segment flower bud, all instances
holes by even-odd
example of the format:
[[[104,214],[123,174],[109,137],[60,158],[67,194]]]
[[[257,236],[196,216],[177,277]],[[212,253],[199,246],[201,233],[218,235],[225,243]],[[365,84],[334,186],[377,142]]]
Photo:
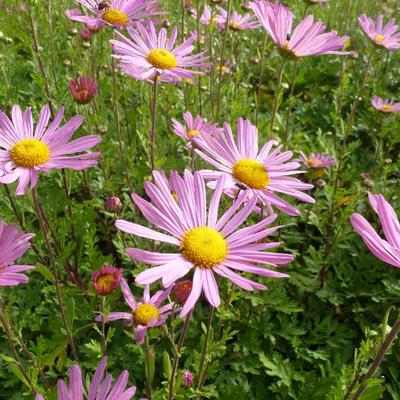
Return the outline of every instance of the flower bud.
[[[118,286],[122,276],[122,271],[119,269],[112,266],[103,266],[97,271],[92,274],[93,283],[97,294],[104,296],[113,293]]]
[[[189,388],[193,385],[193,376],[192,372],[188,370],[184,370],[183,372],[182,383],[184,387]]]
[[[89,103],[97,92],[97,84],[91,77],[87,76],[81,76],[69,82],[69,88],[71,93],[75,100],[79,104],[85,104]]]
[[[106,209],[109,211],[114,212],[118,211],[122,208],[122,204],[121,200],[118,197],[114,196],[110,196],[106,201]]]
[[[188,280],[184,281],[178,282],[173,286],[171,294],[175,302],[181,305],[185,303],[189,296],[191,292],[192,288],[192,282]]]

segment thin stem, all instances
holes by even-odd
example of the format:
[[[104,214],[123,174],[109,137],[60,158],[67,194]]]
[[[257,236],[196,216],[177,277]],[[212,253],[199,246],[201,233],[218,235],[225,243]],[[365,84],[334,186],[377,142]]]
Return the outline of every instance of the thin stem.
[[[287,60],[283,59],[280,68],[278,69],[277,78],[277,84],[275,93],[275,97],[273,111],[270,124],[269,135],[271,138],[273,130],[276,117],[277,114],[279,109],[282,91],[282,83],[286,61]]]
[[[217,122],[220,122],[220,111],[221,99],[222,77],[222,68],[224,61],[226,46],[229,28],[229,22],[231,14],[231,9],[232,7],[231,0],[228,0],[227,9],[227,17],[225,23],[225,28],[223,40],[220,57],[220,62],[218,74],[218,78],[217,99],[217,103],[216,118]]]
[[[43,216],[41,212],[40,200],[37,192],[35,187],[32,190],[32,195],[34,206],[36,211],[39,224],[41,230],[42,230],[44,237],[49,256],[51,268],[53,273],[57,299],[59,306],[63,324],[69,340],[74,359],[78,361],[78,358],[72,333],[69,327],[66,316],[62,295],[59,279],[58,271],[55,260],[52,247],[51,246],[48,234],[48,230],[47,226],[43,222]]]
[[[206,331],[205,339],[203,349],[201,355],[201,359],[200,364],[198,370],[199,377],[198,378],[198,383],[196,389],[197,392],[199,392],[201,389],[205,380],[204,376],[205,370],[203,370],[203,369],[208,351],[209,345],[209,339],[211,331],[213,316],[214,318],[215,308],[211,307],[207,324]],[[201,398],[199,393],[197,393],[196,398],[196,400]]]
[[[287,144],[289,140],[289,124],[292,110],[293,102],[293,98],[298,68],[298,63],[296,60],[293,67],[292,81],[291,82],[289,98],[289,104],[287,113],[286,117],[285,130],[285,136],[284,134],[285,140],[285,144]]]
[[[256,126],[257,126],[259,118],[260,100],[261,92],[261,88],[264,76],[264,61],[266,48],[267,38],[268,40],[268,35],[265,31],[265,33],[263,41],[260,64],[259,80],[258,83],[256,90],[256,109],[255,122]]]
[[[145,362],[146,382],[146,387],[148,400],[152,400],[152,385],[151,381],[150,360],[150,349],[148,335],[146,332],[144,345],[145,351]]]
[[[120,119],[118,106],[117,93],[117,88],[114,58],[112,56],[111,61],[112,78],[113,96],[113,101],[114,115],[116,124],[118,140],[119,150],[121,160],[125,174],[125,178],[130,192],[133,192],[133,187],[131,184],[127,163],[124,153],[123,140],[122,141],[121,128]]]
[[[374,375],[380,366],[383,360],[391,345],[396,338],[400,331],[400,318],[398,318],[385,340],[382,344],[373,362],[365,376],[363,378],[361,386],[358,389],[353,397],[353,400],[358,400],[366,389],[366,381],[374,376]]]
[[[154,78],[153,85],[151,105],[151,126],[150,149],[150,163],[151,171],[155,170],[156,169],[155,164],[155,154],[156,138],[157,106],[157,90],[158,86],[157,83],[158,79],[158,75],[156,74]]]
[[[4,329],[6,335],[8,346],[12,355],[12,356],[16,363],[21,373],[29,386],[34,397],[37,393],[32,382],[23,365],[22,364],[21,360],[18,355],[14,344],[8,323],[5,310],[4,310],[0,301],[0,319]]]
[[[106,303],[106,296],[103,295],[102,297],[101,306],[101,313],[102,317],[101,324],[101,336],[102,334],[101,341],[102,353],[103,357],[107,355],[106,344],[106,336],[105,331],[106,317],[105,313]]]
[[[175,382],[176,374],[178,368],[181,355],[181,351],[186,338],[189,327],[192,314],[192,309],[186,317],[184,323],[176,349],[176,352],[174,352],[173,365],[169,383],[168,400],[173,400]]]

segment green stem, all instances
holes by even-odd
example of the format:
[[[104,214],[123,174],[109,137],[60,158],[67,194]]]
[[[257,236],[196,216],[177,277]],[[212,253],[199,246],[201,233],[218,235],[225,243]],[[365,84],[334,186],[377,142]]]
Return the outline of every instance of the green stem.
[[[269,132],[269,137],[272,137],[272,134],[276,117],[277,114],[279,109],[282,93],[282,84],[285,66],[286,66],[286,61],[287,60],[283,59],[280,68],[278,69],[277,78],[277,84],[275,92],[275,97],[273,111],[271,118],[271,120]]]
[[[264,76],[264,61],[266,49],[266,44],[268,39],[268,35],[269,34],[265,33],[263,42],[261,55],[260,66],[259,78],[257,87],[256,92],[256,109],[255,122],[256,126],[257,126],[259,118],[260,100],[261,92],[261,88]]]
[[[145,354],[145,362],[146,382],[146,388],[148,400],[152,400],[152,384],[151,380],[150,359],[150,349],[148,336],[147,332],[146,332],[144,344]]]
[[[155,155],[156,137],[156,133],[157,111],[157,91],[158,85],[157,86],[158,77],[157,73],[154,78],[153,85],[152,95],[151,108],[151,126],[150,149],[150,163],[151,171],[154,171],[156,169],[155,162]]]
[[[296,60],[293,67],[293,72],[291,84],[290,88],[289,101],[288,111],[287,111],[285,127],[285,136],[284,134],[285,140],[285,144],[287,144],[289,140],[289,124],[292,110],[293,102],[293,98],[298,68],[298,61]]]

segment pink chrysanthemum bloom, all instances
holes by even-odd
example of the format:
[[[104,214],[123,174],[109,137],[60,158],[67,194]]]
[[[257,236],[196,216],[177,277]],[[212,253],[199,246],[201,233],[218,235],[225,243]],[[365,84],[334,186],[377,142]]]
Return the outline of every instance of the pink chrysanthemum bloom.
[[[35,130],[33,123],[31,108],[27,108],[22,115],[20,106],[13,106],[11,115],[12,121],[0,109],[0,183],[9,184],[19,179],[19,183],[16,191],[16,195],[23,195],[28,184],[31,189],[36,185],[39,171],[47,172],[52,169],[60,169],[67,168],[75,170],[82,170],[97,165],[98,152],[71,156],[71,154],[89,150],[101,141],[101,137],[96,135],[89,135],[70,141],[73,134],[83,122],[82,116],[78,115],[69,120],[64,126],[59,126],[65,110],[60,108],[49,126],[50,109],[47,105],[42,108]]]
[[[201,171],[206,178],[214,179],[223,174],[227,177],[224,188],[228,195],[235,196],[239,188],[243,190],[249,199],[254,197],[258,199],[260,204],[265,204],[271,213],[271,206],[276,207],[286,214],[296,216],[300,214],[298,209],[279,197],[275,193],[283,193],[309,203],[315,203],[314,199],[301,191],[310,189],[314,187],[290,176],[305,172],[297,170],[301,165],[295,161],[288,162],[294,154],[290,151],[281,152],[282,146],[278,146],[273,151],[274,140],[268,141],[259,152],[258,145],[258,130],[251,122],[240,118],[237,122],[237,136],[236,143],[229,123],[224,123],[225,140],[219,140],[206,134],[199,138],[194,138],[197,154],[219,171]]]
[[[88,76],[80,76],[75,79],[71,80],[68,85],[71,93],[75,100],[79,104],[86,104],[90,102],[97,92],[97,84],[92,77]]]
[[[396,213],[392,207],[381,194],[375,196],[368,192],[369,202],[373,209],[377,214],[381,223],[386,240],[382,239],[364,217],[357,213],[353,213],[351,217],[351,222],[354,229],[361,237],[366,245],[373,254],[382,261],[398,268],[400,268],[400,226]]]
[[[293,260],[293,256],[289,254],[268,252],[263,251],[277,246],[281,243],[266,243],[265,239],[281,227],[265,228],[275,220],[276,215],[272,215],[256,224],[241,229],[237,228],[248,218],[255,206],[256,197],[246,203],[246,194],[242,192],[222,217],[218,218],[219,205],[225,183],[224,175],[219,179],[208,209],[206,202],[206,188],[204,180],[199,172],[192,173],[186,169],[183,178],[176,173],[172,173],[177,194],[176,200],[171,194],[166,179],[158,171],[153,171],[154,183],[145,181],[145,190],[151,201],[145,200],[136,194],[132,194],[133,200],[148,221],[167,232],[161,233],[143,226],[122,220],[116,220],[116,228],[131,234],[174,245],[179,249],[176,253],[164,254],[133,248],[126,249],[127,254],[133,259],[156,266],[140,273],[135,280],[140,284],[150,284],[161,278],[164,286],[169,287],[176,281],[184,276],[194,267],[194,272],[191,292],[184,305],[180,315],[185,316],[194,307],[202,292],[213,307],[219,307],[220,302],[219,292],[214,273],[227,278],[238,286],[248,291],[267,289],[264,285],[257,283],[238,274],[234,271],[246,272],[271,278],[285,278],[289,276],[257,265],[261,263],[274,266],[287,264]],[[238,209],[245,203],[244,207],[239,212]]]
[[[187,140],[188,142],[188,147],[191,147],[191,142],[194,137],[207,133],[211,135],[222,135],[223,129],[217,127],[217,124],[206,121],[202,117],[198,115],[194,118],[191,113],[187,111],[183,113],[183,118],[185,122],[185,125],[182,124],[175,119],[172,119],[172,129],[175,134]]]
[[[247,14],[241,15],[235,11],[233,11],[230,16],[228,24],[230,29],[239,31],[257,29],[261,27],[261,24],[259,23],[254,15]],[[219,15],[218,14],[217,24],[220,31],[224,31],[226,28],[226,23],[228,15],[227,11],[220,7],[218,7]]]
[[[396,102],[392,100],[388,101],[381,98],[377,96],[373,96],[371,102],[374,108],[378,110],[379,111],[386,113],[395,113],[400,111],[400,103]]]
[[[308,56],[327,54],[332,54],[345,55],[349,52],[340,51],[348,40],[348,36],[339,37],[336,31],[329,32],[325,32],[326,26],[320,22],[314,22],[314,17],[309,14],[292,32],[293,17],[293,13],[285,6],[278,2],[273,4],[266,0],[262,0],[251,3],[252,9],[266,31],[283,53],[293,58],[297,59]]]
[[[94,26],[103,26],[106,24],[120,28],[125,28],[136,22],[148,17],[154,16],[153,7],[158,7],[158,1],[152,0],[75,0],[80,4],[89,10],[95,16],[78,15],[70,13],[66,15],[72,20]]]
[[[12,224],[5,224],[1,218],[0,220],[0,286],[16,286],[20,284],[26,283],[30,280],[27,276],[21,273],[35,268],[34,266],[28,265],[15,265],[13,264],[16,259],[20,257],[31,247],[29,240],[36,235],[29,233],[20,232],[17,227]]]
[[[300,151],[300,161],[302,161],[308,168],[317,169],[329,168],[335,165],[335,159],[331,156],[326,154],[316,153],[312,153],[308,156],[306,156],[304,152]]]
[[[212,10],[213,9],[206,4],[204,6],[203,12],[199,19],[200,23],[206,26],[212,25],[216,25],[218,21],[218,16],[216,12]],[[194,10],[193,14],[196,18],[197,14],[197,12],[198,11]]]
[[[173,48],[177,37],[177,27],[173,29],[170,39],[167,42],[166,32],[166,28],[161,28],[157,34],[156,30],[153,23],[149,22],[147,28],[138,22],[136,29],[128,28],[128,32],[132,40],[130,40],[117,31],[116,34],[120,40],[111,40],[114,52],[114,57],[120,61],[120,66],[129,65],[137,68],[137,73],[132,74],[136,79],[145,80],[150,79],[154,80],[154,76],[159,76],[164,79],[193,79],[194,74],[204,74],[201,72],[192,68],[204,68],[208,66],[205,62],[204,52],[193,55],[190,55],[194,48],[193,43],[196,37],[193,35],[178,47]]]
[[[357,18],[362,29],[366,33],[373,43],[388,50],[393,51],[400,49],[400,32],[396,23],[395,19],[390,19],[386,25],[383,25],[383,15],[378,16],[376,22],[366,15],[363,14]]]
[[[172,308],[172,304],[161,306],[162,302],[167,299],[171,291],[171,287],[165,290],[158,291],[150,298],[150,285],[145,285],[142,299],[138,303],[135,299],[125,279],[121,278],[120,285],[125,301],[131,309],[131,313],[123,312],[112,312],[106,316],[106,321],[113,321],[121,319],[132,321],[135,325],[135,339],[138,344],[143,343],[148,328],[164,325]],[[102,316],[96,317],[96,321],[102,321]]]
[[[107,357],[105,357],[100,361],[89,387],[88,392],[85,387],[80,366],[76,364],[72,366],[69,372],[69,384],[67,385],[63,380],[59,380],[57,386],[57,400],[63,400],[131,400],[136,392],[136,387],[134,386],[127,388],[129,375],[128,371],[123,371],[113,386],[112,383],[112,376],[108,373],[104,379],[105,368],[106,368]],[[37,395],[35,400],[44,400],[43,395]],[[83,395],[87,392],[87,396]]]
[[[93,272],[92,277],[93,282],[96,293],[103,296],[108,295],[114,292],[118,286],[122,277],[122,270],[111,266],[103,266],[97,271]]]

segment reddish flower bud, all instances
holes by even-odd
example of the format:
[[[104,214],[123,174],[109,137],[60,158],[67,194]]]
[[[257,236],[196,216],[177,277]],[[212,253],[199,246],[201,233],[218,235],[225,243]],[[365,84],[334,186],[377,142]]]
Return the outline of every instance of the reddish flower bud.
[[[86,27],[80,31],[80,36],[83,41],[90,41],[92,34],[90,30]]]
[[[122,271],[119,269],[112,266],[103,266],[97,271],[92,274],[93,283],[97,294],[102,295],[107,295],[113,293],[118,286],[122,276]]]
[[[184,304],[189,296],[191,292],[192,288],[192,282],[188,280],[189,281],[184,281],[178,282],[173,286],[171,294],[172,294],[172,297],[176,303],[180,304]]]
[[[85,104],[89,103],[96,93],[97,91],[97,84],[91,77],[87,76],[81,76],[69,82],[69,88],[73,97],[77,103],[81,104]]]
[[[184,370],[183,372],[182,383],[184,387],[189,388],[193,385],[193,376],[192,372],[188,370]]]
[[[121,200],[118,197],[114,196],[110,196],[106,201],[106,209],[109,211],[114,212],[119,210],[122,208],[122,204]]]

